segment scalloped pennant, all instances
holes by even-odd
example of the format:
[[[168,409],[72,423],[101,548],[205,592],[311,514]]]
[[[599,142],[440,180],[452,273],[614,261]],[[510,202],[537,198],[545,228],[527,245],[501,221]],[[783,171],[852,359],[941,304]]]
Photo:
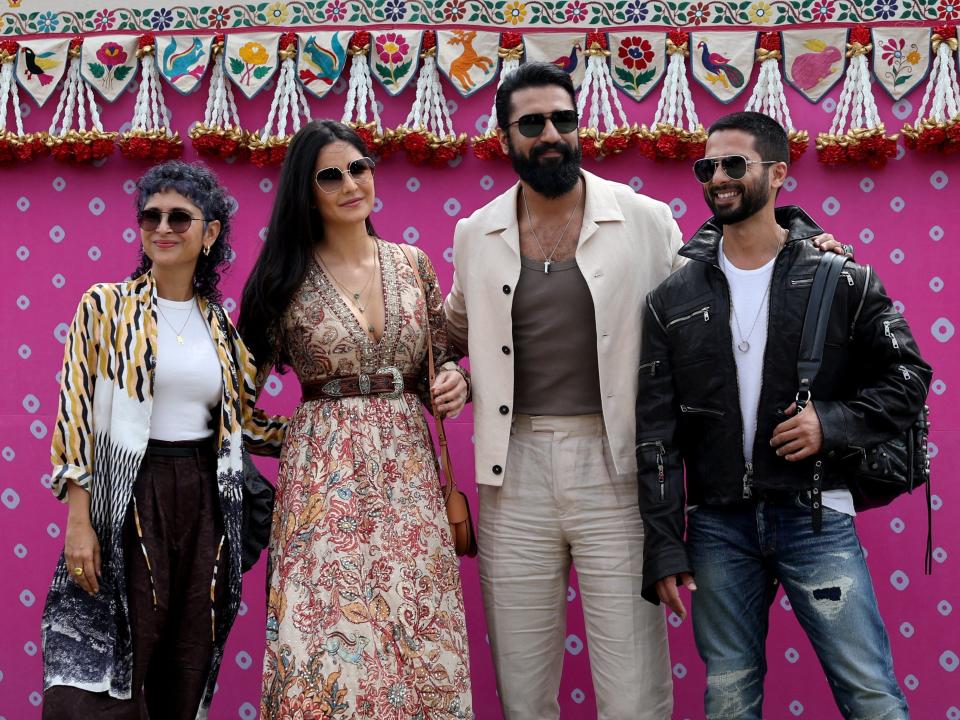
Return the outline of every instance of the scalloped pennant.
[[[155,53],[158,70],[165,81],[180,93],[186,95],[195,91],[200,87],[202,78],[208,69],[213,36],[169,35],[167,36],[157,36]]]
[[[389,95],[396,96],[406,88],[416,75],[423,34],[423,30],[392,30],[387,32],[371,33],[370,63],[371,73],[383,86]]]
[[[818,103],[843,76],[846,63],[845,55],[847,31],[841,28],[825,28],[814,30],[791,30],[782,32],[784,64],[784,74],[786,81],[812,103]]]
[[[697,32],[691,34],[690,50],[691,56],[691,72],[694,79],[720,102],[727,104],[731,102],[747,89],[754,62],[754,52],[757,40],[757,32]]]
[[[610,61],[614,84],[635,101],[642,101],[650,92],[654,90],[663,76],[667,66],[666,45],[666,35],[662,32],[618,32],[608,34],[608,41],[611,53]]]
[[[553,33],[525,34],[523,38],[526,61],[538,61],[551,62],[570,74],[576,89],[582,84],[586,64],[583,56],[584,40],[584,33],[571,33]]]
[[[18,84],[33,98],[37,105],[42,107],[55,91],[66,70],[70,38],[51,39],[37,38],[21,41],[19,49],[15,73]]]
[[[461,96],[468,97],[489,84],[496,79],[499,60],[499,33],[470,30],[437,31],[438,67]]]
[[[894,100],[899,100],[911,91],[926,78],[930,70],[931,56],[930,48],[931,34],[930,28],[909,27],[878,27],[872,29],[873,59],[873,72],[880,84]]]
[[[224,68],[227,75],[246,98],[252,99],[267,85],[280,66],[278,53],[280,32],[257,32],[253,33],[230,34],[225,37],[224,57]]]
[[[298,64],[298,77],[305,89],[317,98],[323,98],[330,90],[342,73],[347,61],[347,51],[353,31],[317,31],[298,34],[299,43]]]
[[[81,77],[102,96],[107,103],[115,101],[135,77],[138,64],[137,52],[139,39],[139,35],[115,35],[113,36],[96,36],[84,38],[81,53]]]

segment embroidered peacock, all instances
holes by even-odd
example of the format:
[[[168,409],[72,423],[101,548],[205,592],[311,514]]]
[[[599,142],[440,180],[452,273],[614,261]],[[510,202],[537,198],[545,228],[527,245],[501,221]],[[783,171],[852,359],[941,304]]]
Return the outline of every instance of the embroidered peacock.
[[[311,68],[301,69],[300,76],[302,81],[306,83],[319,80],[329,85],[333,84],[342,69],[346,56],[346,49],[341,45],[338,32],[332,35],[332,49],[321,48],[313,35],[304,45],[302,53],[305,61]]]
[[[570,55],[565,56],[561,56],[551,61],[555,65],[565,72],[571,74],[575,71],[578,64],[578,51],[582,50],[580,43],[576,43],[573,47]]]
[[[705,77],[712,84],[719,82],[726,88],[739,88],[744,85],[745,80],[742,72],[730,63],[729,59],[718,53],[710,53],[706,42],[700,41],[697,48],[702,48],[702,64],[707,72]]]
[[[162,64],[162,72],[172,83],[184,76],[191,75],[199,79],[205,70],[203,43],[195,36],[191,45],[177,53],[177,42],[175,38],[171,37],[163,53]]]

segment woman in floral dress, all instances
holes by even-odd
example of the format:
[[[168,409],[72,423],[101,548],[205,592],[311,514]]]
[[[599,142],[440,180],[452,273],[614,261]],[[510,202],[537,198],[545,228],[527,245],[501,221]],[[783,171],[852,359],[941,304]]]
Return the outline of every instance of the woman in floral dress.
[[[468,385],[448,346],[436,276],[426,255],[411,248],[427,293],[422,297],[412,264],[399,246],[377,239],[369,220],[374,201],[373,164],[361,139],[344,124],[320,120],[306,126],[293,138],[282,173],[265,245],[244,290],[239,328],[257,361],[261,386],[271,368],[293,368],[303,388],[303,399],[290,422],[281,456],[270,551],[271,562],[261,715],[264,720],[283,718],[390,719],[472,718],[467,638],[458,565],[439,487],[435,456],[423,412],[431,394],[426,382],[427,325],[429,321],[438,373],[433,392],[438,413],[457,414],[467,399]]]

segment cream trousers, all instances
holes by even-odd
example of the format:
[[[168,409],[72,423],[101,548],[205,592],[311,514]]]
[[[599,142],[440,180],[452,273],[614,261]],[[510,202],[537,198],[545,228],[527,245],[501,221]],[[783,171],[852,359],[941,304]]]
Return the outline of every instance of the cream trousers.
[[[506,720],[556,720],[560,715],[558,697],[564,651],[567,592],[571,561],[577,569],[599,720],[669,720],[673,705],[671,673],[664,610],[641,599],[643,528],[638,506],[636,474],[617,475],[601,416],[516,416],[513,421],[503,486],[479,485],[479,567],[487,624],[502,709]]]

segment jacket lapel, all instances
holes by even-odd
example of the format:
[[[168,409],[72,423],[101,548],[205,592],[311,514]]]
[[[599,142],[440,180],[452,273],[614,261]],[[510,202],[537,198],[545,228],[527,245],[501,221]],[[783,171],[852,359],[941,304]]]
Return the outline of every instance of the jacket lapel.
[[[586,171],[581,171],[584,179],[585,193],[585,199],[584,214],[577,249],[578,255],[595,235],[601,223],[610,222],[624,222],[625,219],[612,188],[600,178]]]

